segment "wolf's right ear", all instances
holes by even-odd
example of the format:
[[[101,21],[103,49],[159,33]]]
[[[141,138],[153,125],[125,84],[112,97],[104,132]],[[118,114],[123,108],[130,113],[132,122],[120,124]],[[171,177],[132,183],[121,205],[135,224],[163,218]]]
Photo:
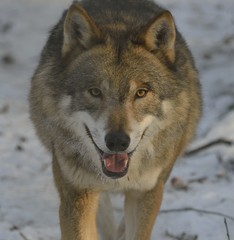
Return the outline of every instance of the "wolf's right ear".
[[[146,49],[152,52],[160,52],[172,63],[174,62],[175,58],[175,47],[176,31],[174,21],[172,16],[170,12],[169,11],[165,11],[160,14],[160,15],[155,17],[146,27],[144,31],[141,33],[140,38],[143,42],[144,46],[145,44]]]
[[[87,13],[79,4],[75,2],[71,6],[68,10],[65,18],[64,25],[63,33],[64,37],[62,49],[62,55],[65,56],[65,55],[76,47],[80,47],[84,49],[88,49],[89,48],[99,39],[101,34],[99,29],[98,28],[95,23]]]

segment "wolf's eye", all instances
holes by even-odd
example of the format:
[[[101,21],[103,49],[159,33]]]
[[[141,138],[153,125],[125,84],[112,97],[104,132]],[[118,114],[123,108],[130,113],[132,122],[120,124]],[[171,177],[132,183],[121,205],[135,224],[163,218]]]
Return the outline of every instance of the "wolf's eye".
[[[92,96],[98,98],[96,97],[101,97],[102,93],[100,89],[98,88],[93,88],[89,89],[89,92]]]
[[[146,96],[148,92],[148,90],[144,88],[140,89],[138,89],[136,93],[136,98],[142,98]]]

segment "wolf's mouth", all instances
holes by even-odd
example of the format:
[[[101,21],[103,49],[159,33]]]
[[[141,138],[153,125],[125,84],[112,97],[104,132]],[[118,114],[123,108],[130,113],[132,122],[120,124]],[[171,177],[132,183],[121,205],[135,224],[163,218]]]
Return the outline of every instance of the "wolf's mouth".
[[[129,154],[125,153],[115,153],[113,154],[103,153],[102,158],[102,168],[105,175],[112,178],[118,178],[122,177],[126,175],[128,171],[129,163],[130,157],[129,159]]]
[[[91,133],[88,127],[85,124],[85,127],[87,134],[91,140],[94,145],[96,149],[100,154],[102,166],[103,173],[107,176],[112,178],[114,179],[122,177],[126,175],[127,174],[130,160],[130,156],[131,156],[133,152],[129,153],[122,152],[110,153],[106,153],[101,150],[96,144],[92,137]]]

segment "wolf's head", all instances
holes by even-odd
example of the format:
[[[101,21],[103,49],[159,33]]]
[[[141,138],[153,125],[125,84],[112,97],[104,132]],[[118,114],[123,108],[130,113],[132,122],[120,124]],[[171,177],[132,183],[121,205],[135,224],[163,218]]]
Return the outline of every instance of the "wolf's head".
[[[183,57],[178,59],[175,46],[176,32],[172,15],[167,11],[162,11],[147,22],[136,23],[134,18],[121,16],[119,21],[102,22],[90,16],[78,3],[74,3],[66,13],[63,24],[63,40],[61,52],[62,60],[61,66],[65,69],[62,75],[63,86],[60,90],[60,108],[66,118],[65,122],[68,128],[73,131],[82,143],[79,147],[80,153],[86,155],[98,169],[101,165],[104,174],[113,178],[123,177],[127,172],[130,164],[130,159],[134,159],[134,155],[143,144],[147,149],[147,144],[152,146],[155,135],[174,124],[183,118],[183,112],[188,106],[184,91],[186,87],[186,81],[181,81],[180,77],[186,63]],[[180,72],[176,66],[180,61],[182,66]],[[106,19],[111,14],[106,13]]]

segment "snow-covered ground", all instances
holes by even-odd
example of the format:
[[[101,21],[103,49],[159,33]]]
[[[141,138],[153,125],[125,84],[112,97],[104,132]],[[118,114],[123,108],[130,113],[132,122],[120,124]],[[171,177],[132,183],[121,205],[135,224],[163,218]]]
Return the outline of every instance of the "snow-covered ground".
[[[176,0],[162,0],[157,1],[172,11],[178,27],[185,37],[193,53],[200,72],[200,76],[203,87],[204,101],[204,114],[198,132],[197,139],[190,145],[186,156],[178,161],[166,186],[162,210],[158,218],[152,239],[207,240],[228,240],[226,228],[228,228],[230,239],[234,239],[234,222],[228,216],[234,218],[234,0]],[[0,240],[52,240],[59,239],[58,212],[58,197],[53,184],[50,157],[38,141],[29,119],[27,97],[30,84],[30,78],[39,58],[39,54],[45,42],[49,29],[56,23],[64,9],[69,6],[72,0],[0,0]],[[203,210],[228,215],[225,227],[223,215],[210,214]],[[121,198],[117,197],[114,201],[118,213]],[[174,209],[179,210],[165,212]]]

